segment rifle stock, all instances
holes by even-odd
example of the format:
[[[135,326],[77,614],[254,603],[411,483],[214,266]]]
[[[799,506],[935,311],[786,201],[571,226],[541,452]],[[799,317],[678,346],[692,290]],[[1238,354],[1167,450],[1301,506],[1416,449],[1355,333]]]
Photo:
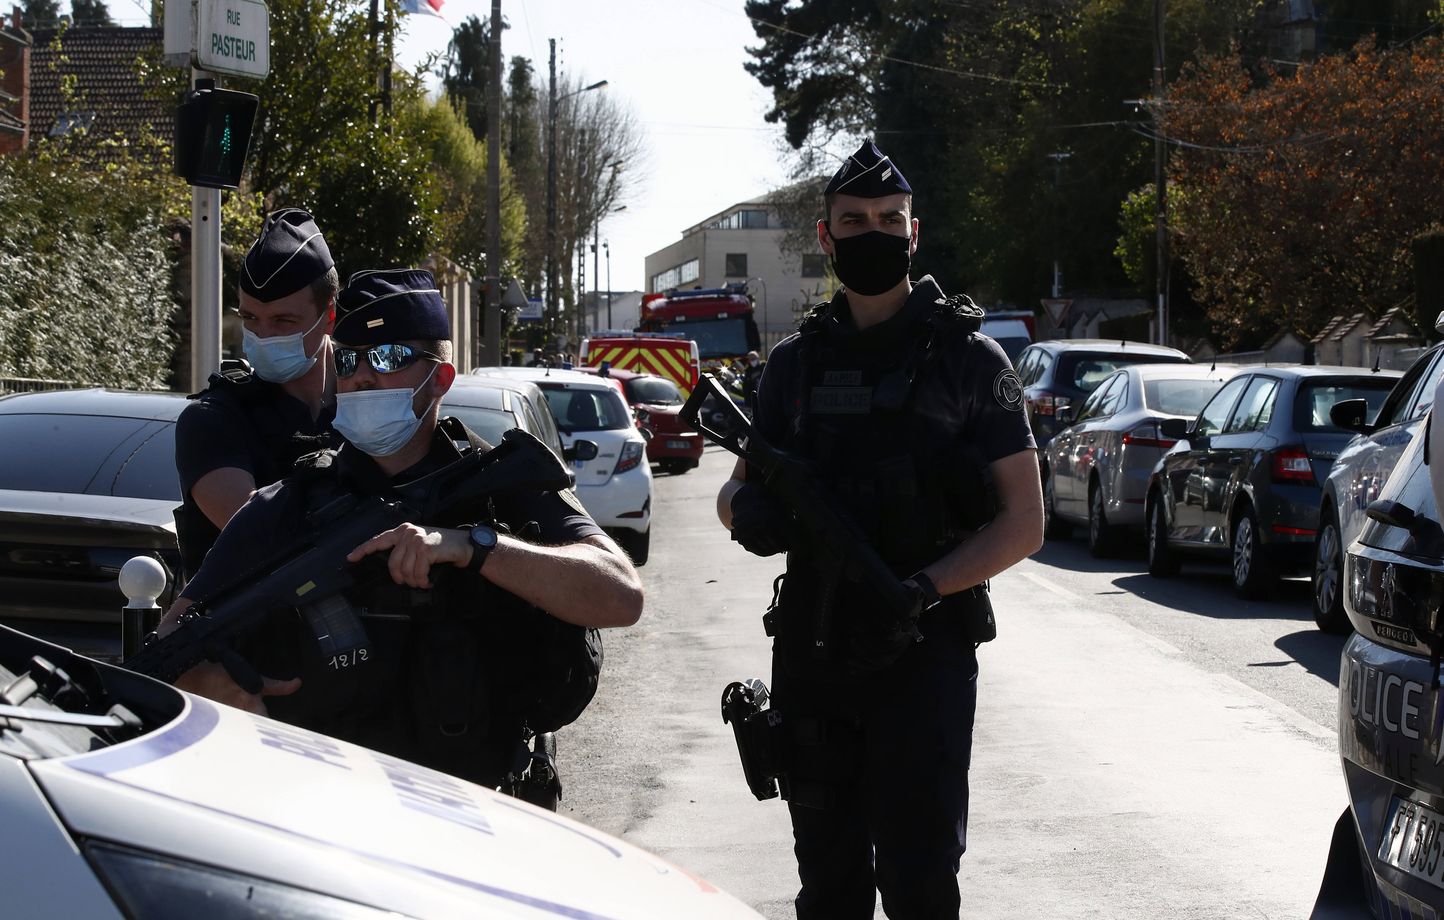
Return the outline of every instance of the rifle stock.
[[[679,414],[686,423],[760,472],[764,486],[786,506],[803,529],[811,546],[830,564],[871,587],[883,599],[887,615],[917,636],[914,620],[916,600],[867,541],[860,528],[816,482],[806,461],[768,444],[726,394],[714,376],[704,373]],[[722,404],[730,432],[718,432],[703,424],[699,412],[710,396]],[[821,648],[826,630],[819,627],[816,641]]]
[[[355,567],[345,559],[351,551],[375,535],[405,523],[424,523],[442,516],[448,509],[488,496],[518,491],[555,491],[570,487],[566,469],[551,450],[526,431],[507,431],[500,446],[485,454],[471,453],[440,470],[395,489],[393,496],[358,497],[344,494],[310,516],[313,527],[238,576],[182,616],[180,625],[167,636],[153,639],[123,664],[126,668],[170,683],[202,661],[222,659],[235,639],[250,631],[275,608],[315,604],[356,585]]]

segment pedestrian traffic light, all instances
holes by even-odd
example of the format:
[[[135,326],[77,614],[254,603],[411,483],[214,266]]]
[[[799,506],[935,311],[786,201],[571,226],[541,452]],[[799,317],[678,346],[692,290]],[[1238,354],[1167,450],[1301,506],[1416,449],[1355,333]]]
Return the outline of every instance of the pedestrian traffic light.
[[[192,185],[213,188],[237,188],[241,176],[259,103],[258,97],[252,94],[216,88],[213,80],[199,80],[194,89],[186,93],[177,108],[174,153],[174,172]]]

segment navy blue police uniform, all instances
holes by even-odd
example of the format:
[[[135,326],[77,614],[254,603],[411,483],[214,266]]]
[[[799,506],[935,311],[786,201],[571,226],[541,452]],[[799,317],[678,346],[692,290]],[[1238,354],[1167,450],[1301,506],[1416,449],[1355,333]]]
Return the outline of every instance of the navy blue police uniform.
[[[288,394],[280,384],[263,379],[244,361],[225,361],[220,371],[211,375],[206,390],[195,394],[177,421],[176,460],[184,501],[175,513],[184,580],[194,574],[220,531],[197,505],[191,492],[198,481],[215,470],[234,467],[250,474],[257,488],[276,482],[288,473],[299,456],[341,443],[332,428],[334,405],[326,404],[314,419],[309,406]],[[298,209],[287,209],[268,216],[261,233],[248,252],[241,269],[241,290],[264,303],[295,293],[326,275],[334,263],[324,240],[309,214]]]
[[[516,746],[526,731],[550,731],[577,715],[559,714],[534,676],[548,671],[561,631],[583,629],[556,619],[492,584],[473,567],[437,566],[431,573],[432,588],[421,590],[392,583],[381,557],[369,557],[346,599],[366,632],[364,652],[324,660],[302,609],[279,609],[236,651],[263,675],[283,679],[300,676],[303,684],[295,694],[267,698],[270,716],[494,787],[515,767]],[[262,489],[235,515],[186,589],[186,597],[202,603],[238,575],[259,565],[278,539],[307,532],[308,517],[342,494],[379,495],[459,460],[462,450],[490,450],[489,446],[454,419],[443,419],[423,460],[389,478],[370,456],[351,444],[303,458],[295,475]],[[445,519],[417,522],[436,527],[461,527],[484,522],[547,545],[572,544],[603,533],[570,491],[513,493],[447,511]],[[432,290],[421,296],[392,288],[384,296],[366,298],[337,322],[336,339],[357,347],[396,341],[450,338],[443,302]],[[396,273],[356,275],[339,300],[346,311],[349,293],[385,290]]]
[[[877,889],[892,918],[956,918],[961,906],[956,877],[966,840],[968,777],[976,696],[977,646],[996,633],[985,586],[947,595],[918,617],[922,641],[898,644],[878,618],[881,602],[801,541],[784,536],[788,566],[769,625],[774,638],[772,704],[788,725],[787,793],[802,887],[796,903],[799,920],[872,918]],[[812,311],[795,334],[774,349],[760,378],[755,423],[766,441],[804,457],[901,580],[940,558],[988,522],[996,511],[986,465],[1034,446],[1014,369],[998,343],[977,332],[982,312],[965,296],[946,297],[931,277],[923,277],[894,316],[860,331],[853,323],[845,290]],[[869,142],[855,159],[875,178],[844,190],[869,198],[909,189]],[[819,649],[816,630],[823,607],[831,620],[824,650]],[[880,161],[891,175],[879,180]]]

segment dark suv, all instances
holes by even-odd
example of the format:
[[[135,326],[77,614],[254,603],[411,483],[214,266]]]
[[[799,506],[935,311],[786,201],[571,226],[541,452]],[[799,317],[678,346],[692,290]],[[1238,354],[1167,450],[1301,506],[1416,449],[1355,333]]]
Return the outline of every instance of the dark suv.
[[[1120,340],[1067,339],[1036,342],[1024,349],[1016,363],[1016,369],[1024,390],[1026,410],[1038,448],[1043,448],[1056,432],[1068,426],[1057,422],[1056,412],[1081,400],[1120,367],[1149,363],[1192,363],[1188,355],[1174,348]]]
[[[1439,613],[1444,595],[1444,532],[1440,526],[1439,492],[1444,486],[1444,419],[1420,426],[1376,499],[1368,506],[1366,523],[1344,557],[1344,610],[1356,631],[1343,648],[1340,672],[1338,712],[1339,747],[1350,807],[1337,822],[1316,916],[1358,916],[1365,908],[1374,918],[1439,917],[1444,898],[1444,694],[1439,679],[1444,626]]]

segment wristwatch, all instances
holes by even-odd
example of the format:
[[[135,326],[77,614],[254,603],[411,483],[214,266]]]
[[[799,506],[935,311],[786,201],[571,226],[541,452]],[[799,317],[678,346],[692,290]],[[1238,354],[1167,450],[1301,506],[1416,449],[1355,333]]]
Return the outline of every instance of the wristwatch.
[[[923,610],[927,610],[941,602],[941,597],[930,577],[920,571],[906,580],[913,582],[921,591],[923,596]]]
[[[498,545],[498,532],[492,527],[484,524],[471,527],[469,531],[469,538],[472,548],[472,556],[466,568],[471,571],[480,573],[490,552]]]

